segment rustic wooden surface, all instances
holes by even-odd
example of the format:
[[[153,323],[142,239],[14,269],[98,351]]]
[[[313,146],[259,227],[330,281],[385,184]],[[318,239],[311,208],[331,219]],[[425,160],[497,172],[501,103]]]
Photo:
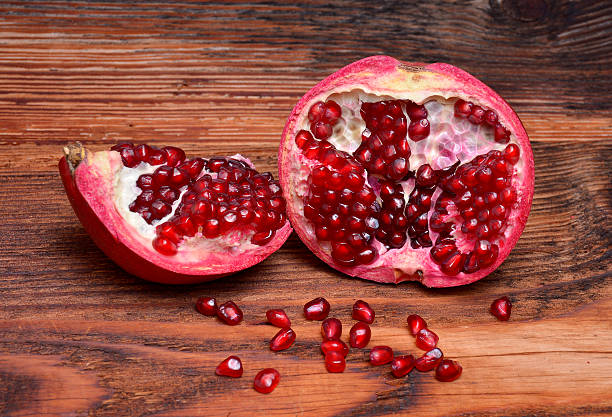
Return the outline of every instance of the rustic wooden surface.
[[[149,415],[164,416],[336,415],[367,416],[392,415],[549,416],[612,415],[612,286],[610,270],[612,199],[612,3],[608,1],[501,0],[445,2],[310,2],[296,4],[282,1],[194,3],[180,0],[132,3],[115,0],[85,1],[3,1],[0,5],[0,142],[3,156],[0,165],[0,414],[11,416],[92,415],[97,416]],[[275,170],[277,146],[284,121],[297,99],[319,80],[349,62],[373,54],[387,54],[406,60],[450,62],[467,70],[493,87],[514,106],[532,139],[536,169],[536,188],[533,209],[523,236],[505,264],[489,277],[465,288],[431,290],[414,283],[383,285],[348,278],[321,264],[293,234],[282,249],[261,264],[229,278],[197,286],[171,287],[146,283],[120,270],[95,247],[77,220],[63,192],[56,166],[64,142],[78,139],[95,149],[104,149],[119,140],[181,145],[191,154],[247,153],[260,168]],[[404,326],[406,314],[417,312],[440,334],[444,352],[464,365],[463,377],[452,384],[437,383],[431,374],[415,373],[396,381],[386,367],[370,368],[361,351],[352,351],[345,374],[326,374],[319,351],[319,324],[303,320],[300,306],[316,296],[326,296],[333,305],[332,313],[350,326],[350,307],[356,298],[366,299],[378,311],[371,344],[388,344],[405,354],[417,351]],[[234,329],[195,313],[194,300],[204,294],[237,301],[245,311],[246,321]],[[266,348],[275,330],[264,323],[264,311],[271,306],[288,310],[299,338],[293,348],[275,355]],[[262,396],[251,389],[253,374],[267,365],[280,369],[283,380],[273,394]],[[214,366],[229,354],[241,355],[246,369],[243,379],[229,380],[214,376]],[[487,313],[488,303],[503,294],[515,300],[512,321],[500,324]]]

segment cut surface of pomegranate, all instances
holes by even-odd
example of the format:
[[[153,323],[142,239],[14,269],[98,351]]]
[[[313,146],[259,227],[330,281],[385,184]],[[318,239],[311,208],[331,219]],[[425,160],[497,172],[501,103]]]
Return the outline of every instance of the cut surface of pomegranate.
[[[280,373],[276,369],[270,368],[266,368],[257,373],[254,379],[254,389],[261,393],[267,394],[272,392],[277,386],[280,381]]]
[[[217,366],[215,373],[221,376],[226,376],[230,377],[237,378],[241,377],[243,373],[242,363],[239,357],[235,356],[229,356]]]
[[[279,152],[279,177],[287,204],[287,213],[300,238],[320,258],[331,266],[350,275],[382,282],[417,280],[430,287],[447,287],[471,283],[488,275],[502,263],[516,243],[524,227],[530,210],[534,186],[533,156],[527,135],[517,115],[503,99],[483,83],[458,68],[445,64],[403,63],[386,56],[374,56],[351,64],[323,80],[303,97],[293,110],[285,127]]]
[[[91,152],[78,143],[64,147],[65,157],[60,160],[59,169],[68,197],[79,219],[96,244],[123,269],[144,279],[163,283],[182,284],[206,281],[233,273],[259,263],[280,247],[288,237],[292,230],[286,218],[285,203],[279,184],[270,173],[258,173],[249,160],[241,156],[187,159],[183,150],[169,145],[160,149],[144,144],[138,145],[127,143],[115,145],[109,151]]]
[[[512,304],[510,300],[506,295],[500,298],[493,301],[490,307],[490,313],[495,316],[498,320],[503,321],[508,321],[510,317],[511,312]]]

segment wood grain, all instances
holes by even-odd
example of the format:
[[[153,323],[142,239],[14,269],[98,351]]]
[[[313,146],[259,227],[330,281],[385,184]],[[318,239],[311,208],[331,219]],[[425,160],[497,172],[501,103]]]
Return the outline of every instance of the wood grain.
[[[0,416],[94,415],[99,416],[325,415],[377,416],[388,415],[553,416],[612,415],[612,282],[611,278],[612,228],[612,3],[603,1],[504,0],[444,2],[287,2],[97,1],[4,1],[0,5],[0,198]],[[63,193],[56,167],[64,142],[79,139],[96,151],[120,140],[181,145],[189,154],[247,153],[259,168],[276,172],[277,141],[293,104],[316,82],[349,62],[372,54],[388,54],[404,60],[453,63],[476,75],[506,98],[519,114],[532,140],[536,169],[536,186],[533,209],[523,236],[506,262],[488,278],[464,288],[432,290],[411,282],[392,287],[345,277],[323,264],[293,235],[281,250],[259,265],[228,278],[198,286],[170,287],[144,282],[120,270],[99,251],[84,232]],[[421,313],[440,336],[444,354],[461,362],[465,372],[457,382],[440,384],[431,375],[415,373],[396,381],[385,367],[369,367],[364,351],[351,351],[345,374],[327,374],[319,353],[319,325],[302,319],[301,305],[318,295],[331,301],[333,314],[350,327],[350,308],[357,297],[369,301],[377,313],[371,344],[388,344],[401,353],[418,353],[404,326],[407,314]],[[192,303],[203,294],[236,301],[245,310],[245,322],[234,329],[195,313]],[[266,346],[275,329],[263,323],[266,308],[286,308],[299,338],[291,349],[274,355]],[[280,370],[283,379],[275,392],[265,397],[250,389],[255,372],[270,365]],[[214,366],[231,353],[240,355],[246,372],[238,381],[214,376]],[[514,301],[512,320],[498,324],[486,311],[491,301],[504,294]]]

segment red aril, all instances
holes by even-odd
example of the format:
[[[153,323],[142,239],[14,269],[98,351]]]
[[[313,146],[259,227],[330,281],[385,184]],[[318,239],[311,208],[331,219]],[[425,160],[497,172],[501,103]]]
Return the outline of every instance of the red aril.
[[[283,328],[277,332],[277,333],[270,342],[270,349],[273,351],[279,351],[287,349],[292,346],[296,339],[296,333],[290,328]]]
[[[321,350],[324,355],[326,355],[330,352],[339,352],[342,356],[346,357],[349,353],[349,349],[347,345],[343,341],[339,340],[324,340],[321,344]]]
[[[367,302],[361,300],[357,300],[353,306],[352,314],[352,318],[359,321],[362,321],[368,324],[372,324],[375,318],[375,313],[373,309],[369,305]]]
[[[319,297],[310,301],[304,305],[304,315],[306,319],[311,320],[321,320],[325,319],[328,315],[330,310],[330,304],[325,298]]]
[[[403,377],[409,373],[413,369],[415,360],[412,355],[405,355],[403,356],[398,356],[394,357],[391,363],[392,374],[397,378]]]
[[[333,373],[341,373],[345,371],[346,365],[345,356],[338,352],[334,351],[329,351],[325,356],[325,365],[328,372]]]
[[[426,329],[427,327],[426,321],[421,317],[418,315],[414,314],[407,316],[407,322],[410,333],[414,336],[416,336],[418,332],[422,329]]]
[[[197,299],[195,307],[197,311],[204,315],[209,316],[215,316],[217,313],[218,306],[217,306],[215,298],[202,296]]]
[[[241,377],[243,373],[242,363],[239,357],[235,356],[229,356],[217,366],[215,372],[217,375],[230,377],[237,378]]]
[[[393,360],[393,350],[388,346],[376,346],[371,349],[369,357],[370,363],[375,366],[383,365],[388,363]]]
[[[371,330],[368,324],[362,322],[358,322],[350,329],[349,338],[349,343],[351,347],[356,348],[361,348],[365,347],[369,343],[371,336]]]
[[[232,326],[237,325],[242,321],[243,317],[243,313],[241,309],[232,301],[228,301],[217,308],[217,317],[222,321],[227,324]]]
[[[163,283],[182,284],[203,282],[233,273],[259,263],[282,245],[292,230],[286,218],[285,203],[279,184],[270,173],[258,173],[249,160],[240,156],[186,159],[185,153],[181,149],[169,146],[159,149],[150,146],[125,143],[113,146],[110,151],[91,152],[78,143],[69,145],[64,149],[65,157],[60,160],[59,168],[66,192],[75,212],[86,230],[95,242],[110,258],[127,271],[144,279]]]
[[[462,372],[462,367],[458,362],[446,359],[443,359],[437,367],[435,372],[435,376],[439,381],[444,382],[450,382],[455,380],[459,378]]]
[[[254,389],[261,393],[267,394],[272,392],[276,387],[280,381],[280,373],[276,369],[270,368],[266,368],[257,373],[254,379]]]
[[[416,346],[422,350],[429,351],[434,348],[435,348],[439,339],[437,335],[432,331],[426,328],[419,331],[416,335]]]
[[[342,325],[340,321],[336,318],[327,318],[322,322],[321,329],[324,340],[335,340],[340,339],[342,332]]]
[[[266,317],[268,322],[273,325],[280,328],[287,328],[291,326],[291,322],[284,310],[280,309],[271,309],[266,312]]]
[[[506,296],[500,298],[493,301],[490,307],[491,314],[495,316],[498,320],[503,321],[508,321],[510,317],[511,312],[512,304],[508,297]]]
[[[516,243],[525,225],[532,201],[534,182],[533,158],[528,137],[518,117],[507,103],[491,89],[464,71],[446,64],[403,63],[390,57],[376,56],[353,63],[328,77],[306,94],[295,107],[286,124],[279,153],[279,175],[287,205],[287,213],[298,235],[315,254],[331,266],[350,275],[382,282],[417,280],[430,287],[448,287],[470,283],[485,277],[502,263]],[[334,117],[323,118],[329,107]]]
[[[418,371],[425,372],[433,370],[443,359],[443,355],[442,351],[438,348],[434,348],[415,360],[414,366]]]

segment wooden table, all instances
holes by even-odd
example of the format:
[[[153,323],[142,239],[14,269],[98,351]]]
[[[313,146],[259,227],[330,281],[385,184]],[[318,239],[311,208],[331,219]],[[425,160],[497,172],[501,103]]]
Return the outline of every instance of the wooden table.
[[[69,2],[4,0],[0,6],[0,138],[2,146],[0,228],[0,414],[11,416],[90,415],[101,416],[142,415],[177,416],[327,415],[376,416],[386,415],[555,416],[612,414],[612,283],[610,279],[612,142],[612,4],[608,1],[497,0],[464,2],[311,2],[299,4],[284,1],[195,3],[181,0],[131,3],[110,0]],[[56,167],[63,143],[78,139],[97,151],[122,140],[180,145],[192,154],[248,154],[258,167],[275,171],[279,136],[293,104],[316,82],[349,62],[372,54],[387,54],[406,60],[450,62],[467,70],[493,87],[513,105],[529,132],[535,154],[536,182],[534,204],[525,232],[509,258],[493,275],[471,286],[441,290],[427,289],[415,283],[381,285],[343,276],[321,262],[293,235],[281,250],[259,265],[228,278],[202,285],[173,287],[147,283],[123,272],[97,249],[78,222],[63,191]],[[371,345],[388,344],[405,353],[418,353],[404,325],[407,314],[418,312],[441,337],[444,354],[461,362],[465,371],[459,381],[444,384],[417,372],[396,381],[385,367],[369,367],[363,351],[352,351],[345,374],[326,374],[319,350],[319,325],[302,319],[301,305],[319,295],[331,301],[333,314],[349,324],[351,304],[358,298],[367,299],[377,312]],[[246,321],[235,329],[197,314],[192,307],[200,294],[235,300],[245,311]],[[273,306],[287,309],[299,338],[293,348],[275,355],[266,347],[275,330],[264,323],[264,311]],[[283,380],[273,394],[262,396],[251,388],[254,373],[269,365],[281,370]],[[246,369],[243,379],[231,380],[214,376],[214,366],[229,354],[241,355]],[[511,322],[499,323],[486,312],[491,300],[505,294],[515,302]]]

